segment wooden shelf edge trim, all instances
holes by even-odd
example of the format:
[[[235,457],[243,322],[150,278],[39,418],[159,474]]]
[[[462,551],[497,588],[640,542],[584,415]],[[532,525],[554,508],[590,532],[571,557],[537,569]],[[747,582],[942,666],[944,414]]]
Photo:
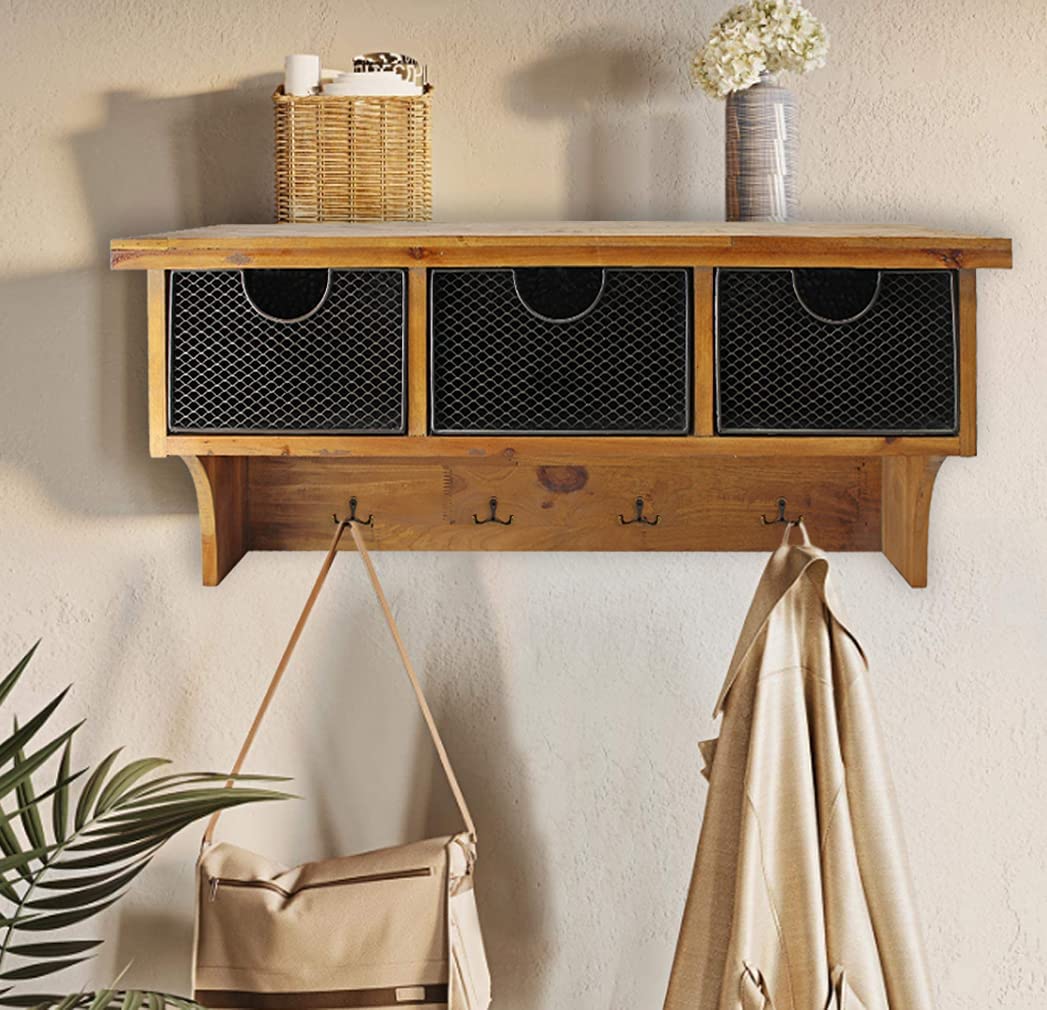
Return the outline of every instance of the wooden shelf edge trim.
[[[829,265],[842,260],[841,265],[894,266],[917,265],[954,268],[1010,267],[1013,249],[1009,238],[957,233],[908,225],[797,222],[783,225],[680,221],[555,221],[502,223],[460,222],[292,225],[222,225],[114,240],[109,246],[114,269],[206,265],[231,267],[312,261],[325,266],[375,261],[404,267],[443,262],[469,262],[471,256],[486,265],[523,256],[553,262],[578,255],[591,265],[602,257],[634,259],[640,250],[646,262],[676,257],[682,265],[764,265],[768,264]]]
[[[649,266],[746,267],[840,267],[950,269],[1011,268],[1012,258],[1009,240],[996,240],[971,248],[940,248],[914,243],[910,245],[830,242],[804,242],[793,240],[776,247],[765,245],[686,245],[652,242],[627,246],[614,241],[594,246],[568,243],[476,246],[449,246],[384,244],[373,241],[347,248],[342,244],[289,242],[248,247],[211,244],[177,246],[164,244],[141,248],[114,244],[109,258],[112,270],[156,269],[214,269],[308,267],[526,266],[535,264],[629,266],[641,261]]]
[[[183,456],[271,456],[374,459],[428,459],[451,458],[478,460],[531,461],[589,460],[628,458],[634,460],[699,458],[703,457],[946,456],[963,454],[959,437],[712,437],[692,436],[670,437],[594,437],[565,439],[556,437],[352,436],[201,436],[167,435],[165,454]]]

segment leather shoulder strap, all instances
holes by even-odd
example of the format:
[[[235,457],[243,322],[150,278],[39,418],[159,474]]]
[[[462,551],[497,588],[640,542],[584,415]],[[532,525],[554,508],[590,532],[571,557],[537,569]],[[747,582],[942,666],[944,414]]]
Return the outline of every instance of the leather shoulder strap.
[[[230,772],[230,777],[240,774],[265,716],[271,704],[336,556],[343,533],[348,528],[366,569],[373,589],[409,680],[441,765],[468,833],[475,841],[476,835],[475,825],[421,686],[367,548],[355,523],[346,521],[339,524],[319,572]],[[209,820],[202,841],[204,847],[212,841],[221,811],[217,811]],[[226,783],[227,787],[234,785],[232,777]]]

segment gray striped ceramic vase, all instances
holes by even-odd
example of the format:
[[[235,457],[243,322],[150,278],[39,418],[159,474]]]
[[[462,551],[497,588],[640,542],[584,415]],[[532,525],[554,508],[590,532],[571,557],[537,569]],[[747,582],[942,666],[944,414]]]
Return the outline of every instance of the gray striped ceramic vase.
[[[758,83],[745,90],[728,94],[726,101],[726,212],[728,221],[786,221],[795,214],[795,173],[797,147],[797,111],[793,93],[779,85],[773,75],[763,73]]]

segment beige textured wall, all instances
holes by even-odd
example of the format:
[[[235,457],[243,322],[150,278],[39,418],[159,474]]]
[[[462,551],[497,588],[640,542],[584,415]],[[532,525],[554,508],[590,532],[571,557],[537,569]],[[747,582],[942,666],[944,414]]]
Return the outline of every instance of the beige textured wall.
[[[435,192],[440,218],[718,218],[721,214],[721,108],[688,87],[688,53],[719,11],[721,0],[629,0],[271,2],[6,0],[0,11],[5,62],[0,120],[0,658],[9,664],[40,634],[45,642],[19,703],[23,711],[72,680],[68,711],[90,715],[79,753],[99,756],[112,740],[195,767],[225,767],[319,558],[250,555],[218,591],[200,588],[191,484],[179,461],[149,461],[145,435],[144,278],[106,272],[106,244],[111,236],[225,221],[264,221],[270,213],[269,94],[285,51],[317,50],[336,66],[363,49],[400,48],[427,59],[437,84]],[[1047,219],[1047,9],[1041,0],[882,0],[878,4],[817,0],[834,38],[830,67],[802,82],[802,210],[810,219],[915,222],[1014,236],[1017,270],[980,277],[980,458],[948,461],[937,483],[931,537],[931,588],[911,592],[879,555],[835,558],[838,583],[873,661],[876,691],[893,756],[940,1006],[956,1010],[1029,1010],[1047,1000],[1047,789],[1047,456],[1045,442]],[[710,710],[763,559],[758,556],[420,555],[378,559],[479,820],[482,842],[481,902],[500,1009],[630,1010],[660,1006],[705,796],[694,742],[713,731]],[[357,563],[345,558],[259,749],[255,768],[292,774],[310,802],[228,822],[228,835],[292,862],[378,845],[454,822]],[[131,982],[185,988],[190,945],[192,837],[171,846],[102,929],[112,942],[92,971],[101,982],[133,958]]]

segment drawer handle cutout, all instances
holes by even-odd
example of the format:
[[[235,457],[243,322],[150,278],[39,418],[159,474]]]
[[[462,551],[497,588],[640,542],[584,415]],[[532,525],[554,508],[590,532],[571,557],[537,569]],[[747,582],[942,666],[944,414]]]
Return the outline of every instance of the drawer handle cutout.
[[[802,308],[812,317],[824,323],[839,325],[856,322],[870,312],[878,300],[882,283],[882,271],[866,269],[811,268],[791,270],[792,283],[795,295]]]
[[[250,305],[259,314],[272,321],[286,323],[301,322],[315,314],[326,302],[330,294],[332,279],[330,269],[252,269],[240,271],[243,292]]]
[[[512,269],[515,294],[525,310],[543,321],[554,323],[569,323],[580,319],[589,314],[600,302],[606,282],[606,270],[599,267],[530,267]]]

